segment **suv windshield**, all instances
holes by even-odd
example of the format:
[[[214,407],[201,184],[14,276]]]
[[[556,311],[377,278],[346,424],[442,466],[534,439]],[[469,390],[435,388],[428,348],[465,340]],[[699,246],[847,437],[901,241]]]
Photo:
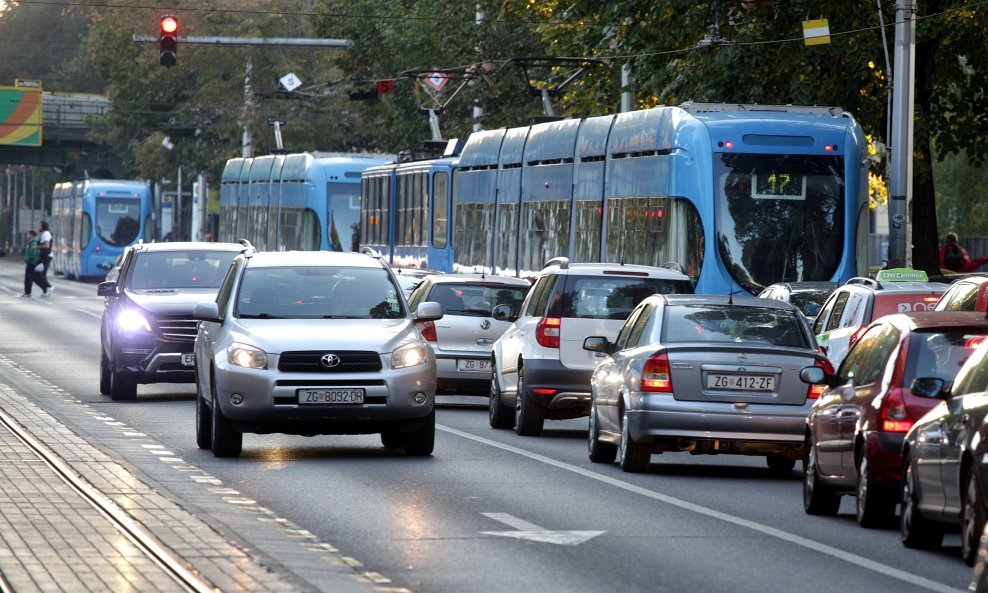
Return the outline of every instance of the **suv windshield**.
[[[237,315],[242,318],[272,318],[295,319],[342,318],[397,319],[405,317],[405,311],[395,286],[384,268],[373,268],[330,266],[280,266],[276,267],[248,267],[243,276],[237,301]]]
[[[566,285],[559,302],[552,305],[549,312],[550,316],[559,317],[624,320],[641,301],[653,294],[693,294],[692,285],[689,280],[676,280],[644,277],[614,276],[571,276],[566,276]]]
[[[135,254],[130,274],[129,288],[134,289],[218,288],[233,258],[238,254],[234,251],[191,251],[180,251],[141,252]]]

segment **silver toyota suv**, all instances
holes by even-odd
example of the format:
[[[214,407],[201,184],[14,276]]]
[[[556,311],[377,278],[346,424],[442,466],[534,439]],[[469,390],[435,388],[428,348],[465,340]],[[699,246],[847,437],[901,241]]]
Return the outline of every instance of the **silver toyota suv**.
[[[590,379],[597,364],[607,356],[602,353],[583,350],[583,340],[589,336],[604,336],[613,342],[630,313],[642,300],[653,294],[693,293],[690,278],[676,269],[675,263],[663,268],[612,263],[571,263],[564,256],[549,261],[535,279],[519,312],[506,305],[498,305],[492,312],[493,318],[512,320],[512,324],[493,345],[489,421],[493,428],[514,428],[518,435],[533,436],[541,434],[546,419],[570,419],[588,415],[591,398]]]
[[[339,252],[249,252],[235,258],[214,302],[199,303],[193,314],[200,322],[195,344],[197,387],[196,437],[199,448],[210,448],[217,457],[236,457],[241,453],[243,432],[304,434],[380,434],[384,447],[401,447],[408,455],[429,456],[434,448],[436,365],[434,351],[416,329],[415,322],[441,319],[442,307],[433,301],[419,304],[414,314],[410,313],[396,279],[386,263],[371,254]]]

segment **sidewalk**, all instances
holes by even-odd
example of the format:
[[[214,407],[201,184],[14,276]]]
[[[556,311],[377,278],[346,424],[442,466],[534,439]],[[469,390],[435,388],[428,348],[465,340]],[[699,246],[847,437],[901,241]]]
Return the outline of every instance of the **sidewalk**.
[[[0,592],[107,592],[168,593],[182,591],[299,593],[310,591],[357,593],[394,591],[355,569],[360,563],[341,556],[328,544],[299,542],[298,527],[253,508],[258,531],[268,544],[282,547],[299,546],[292,556],[309,557],[292,574],[232,536],[225,535],[158,491],[19,392],[14,386],[38,379],[0,353]],[[172,558],[193,585],[182,585],[135,544],[135,537],[118,527],[121,519],[139,537],[146,535],[152,549],[167,560]],[[89,418],[107,424],[120,424],[63,393],[54,395]],[[240,494],[207,475],[201,481],[226,502],[235,501]],[[272,530],[281,529],[282,542],[271,536]],[[100,500],[108,505],[110,513],[97,509]],[[183,463],[179,458],[159,458],[179,465]],[[171,454],[150,448],[153,453]],[[295,534],[294,540],[283,533]]]

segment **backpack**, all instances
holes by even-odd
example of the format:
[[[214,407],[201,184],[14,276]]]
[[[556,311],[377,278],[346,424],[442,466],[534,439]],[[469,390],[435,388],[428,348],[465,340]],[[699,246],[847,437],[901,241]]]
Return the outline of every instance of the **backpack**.
[[[24,256],[24,260],[26,264],[34,265],[40,262],[40,258],[41,256],[40,251],[37,247],[37,240],[33,240],[25,247]]]
[[[947,269],[954,271],[959,271],[963,270],[965,262],[959,246],[955,243],[949,243],[945,246],[944,265]]]

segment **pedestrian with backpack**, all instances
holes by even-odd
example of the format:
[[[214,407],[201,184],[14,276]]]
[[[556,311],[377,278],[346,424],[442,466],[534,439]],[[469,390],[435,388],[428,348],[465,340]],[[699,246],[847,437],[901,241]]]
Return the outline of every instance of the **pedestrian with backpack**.
[[[939,249],[939,260],[941,268],[960,273],[966,273],[975,271],[988,261],[988,257],[979,257],[972,259],[967,251],[959,244],[957,234],[952,231],[946,235],[943,247]]]
[[[41,260],[41,253],[36,231],[31,230],[27,232],[28,243],[24,251],[25,272],[24,281],[24,292],[20,297],[31,297],[33,285],[36,284],[43,290],[43,296],[48,296],[50,293],[50,285],[47,280],[44,273],[44,266]]]

